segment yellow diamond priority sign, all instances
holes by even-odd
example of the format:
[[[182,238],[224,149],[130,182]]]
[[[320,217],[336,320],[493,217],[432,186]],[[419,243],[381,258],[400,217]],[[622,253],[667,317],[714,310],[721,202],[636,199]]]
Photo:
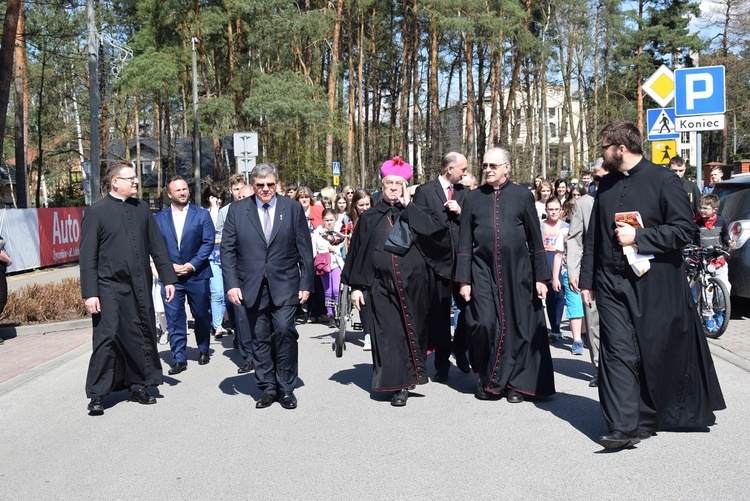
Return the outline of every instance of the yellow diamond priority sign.
[[[675,93],[675,80],[673,71],[665,65],[663,65],[651,75],[642,86],[642,89],[657,103],[662,107],[667,107],[674,97]]]

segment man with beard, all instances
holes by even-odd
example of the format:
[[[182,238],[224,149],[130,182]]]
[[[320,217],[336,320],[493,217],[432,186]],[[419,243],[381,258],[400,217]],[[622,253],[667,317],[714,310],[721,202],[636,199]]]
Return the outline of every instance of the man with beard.
[[[595,296],[600,316],[599,394],[603,412],[610,432],[598,440],[607,449],[618,449],[635,445],[663,427],[705,427],[715,423],[714,411],[726,407],[697,311],[686,282],[681,249],[691,241],[694,230],[693,213],[679,177],[668,170],[656,166],[643,157],[641,133],[634,124],[620,121],[605,126],[600,135],[600,148],[608,174],[600,181],[586,239],[580,282],[583,301],[590,302]],[[638,267],[629,265],[624,247],[630,247],[642,255],[652,255],[648,266]],[[615,220],[615,214],[636,211],[641,215],[642,227]]]
[[[446,382],[449,376],[451,345],[451,297],[453,286],[452,280],[455,267],[455,254],[458,242],[459,226],[464,193],[468,192],[460,182],[466,172],[468,164],[466,157],[458,152],[452,152],[445,155],[442,160],[443,171],[441,175],[417,188],[412,202],[427,207],[442,218],[443,222],[449,229],[449,242],[434,242],[428,238],[421,238],[420,247],[428,264],[431,297],[430,310],[428,314],[430,345],[435,348],[435,364],[436,374],[432,379],[437,382]],[[466,357],[465,336],[461,335],[466,329],[462,329],[455,334],[454,349],[457,365],[462,372],[468,373],[470,369]],[[456,295],[460,303],[456,315],[464,308],[456,286]]]
[[[482,400],[496,399],[505,396],[510,404],[523,402],[524,396],[548,396],[555,393],[553,371],[542,302],[547,292],[546,282],[551,276],[542,240],[533,194],[525,187],[514,184],[507,178],[511,160],[508,151],[493,147],[485,153],[482,165],[486,183],[466,195],[463,206],[455,280],[460,283],[460,294],[468,304],[465,310],[467,331],[469,335],[469,360],[479,376],[475,397]]]
[[[407,184],[412,175],[412,167],[397,156],[383,164],[381,168],[383,198],[372,208],[362,214],[355,229],[341,280],[352,288],[351,297],[353,304],[360,312],[363,304],[369,304],[373,366],[372,391],[392,392],[391,405],[399,407],[406,405],[410,389],[416,385],[427,383],[426,357],[428,325],[429,283],[426,279],[427,265],[416,245],[410,244],[408,249],[393,253],[386,250],[386,243],[394,225],[400,225],[399,220],[407,223],[410,235],[432,236],[440,241],[439,232],[446,238],[447,229],[428,208],[409,203]]]
[[[171,203],[156,215],[156,221],[163,236],[175,271],[179,279],[175,287],[175,301],[164,305],[168,324],[169,342],[173,358],[173,364],[168,373],[173,376],[187,370],[187,317],[185,307],[186,297],[195,323],[194,331],[199,351],[198,365],[208,364],[210,360],[209,348],[211,323],[210,280],[213,275],[209,261],[215,239],[215,229],[208,210],[189,203],[190,192],[187,182],[181,177],[175,176],[167,183],[167,193]]]
[[[152,257],[164,287],[166,302],[171,302],[177,280],[162,236],[147,204],[132,197],[137,193],[138,179],[134,170],[128,163],[117,163],[108,169],[107,176],[110,186],[110,194],[86,211],[83,221],[79,258],[81,290],[88,313],[92,315],[93,327],[93,350],[90,360],[86,383],[86,393],[91,400],[87,408],[92,416],[104,413],[104,397],[111,392],[130,388],[131,400],[143,404],[154,404],[157,400],[146,391],[146,387],[161,384],[163,376],[156,343],[155,313],[151,293],[151,276],[149,256]]]

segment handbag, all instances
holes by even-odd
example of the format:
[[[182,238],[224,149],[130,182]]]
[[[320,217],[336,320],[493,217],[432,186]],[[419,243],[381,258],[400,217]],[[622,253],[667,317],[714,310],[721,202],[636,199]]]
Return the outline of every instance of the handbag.
[[[326,274],[331,272],[331,252],[324,252],[316,255],[314,259],[314,266],[316,275],[321,275]]]
[[[404,256],[414,243],[412,232],[407,223],[402,220],[398,215],[395,221],[394,220],[393,226],[385,243],[384,249],[389,252],[400,256]]]

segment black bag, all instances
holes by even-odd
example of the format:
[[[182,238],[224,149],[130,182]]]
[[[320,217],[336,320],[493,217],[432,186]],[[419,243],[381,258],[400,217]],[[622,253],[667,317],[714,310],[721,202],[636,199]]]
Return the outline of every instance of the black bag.
[[[390,232],[387,240],[384,246],[384,249],[389,252],[400,256],[404,256],[412,246],[414,242],[413,236],[411,230],[406,222],[402,221],[400,217],[397,217]]]

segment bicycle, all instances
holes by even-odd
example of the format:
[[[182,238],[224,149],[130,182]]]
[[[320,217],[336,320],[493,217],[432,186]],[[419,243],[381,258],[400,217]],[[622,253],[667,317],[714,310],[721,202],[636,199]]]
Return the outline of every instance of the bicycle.
[[[716,269],[725,265],[725,260],[729,253],[721,247],[703,247],[688,245],[683,251],[687,274],[688,283],[699,311],[704,332],[707,337],[715,339],[720,337],[726,330],[730,320],[731,306],[729,293],[725,284],[716,277]]]

